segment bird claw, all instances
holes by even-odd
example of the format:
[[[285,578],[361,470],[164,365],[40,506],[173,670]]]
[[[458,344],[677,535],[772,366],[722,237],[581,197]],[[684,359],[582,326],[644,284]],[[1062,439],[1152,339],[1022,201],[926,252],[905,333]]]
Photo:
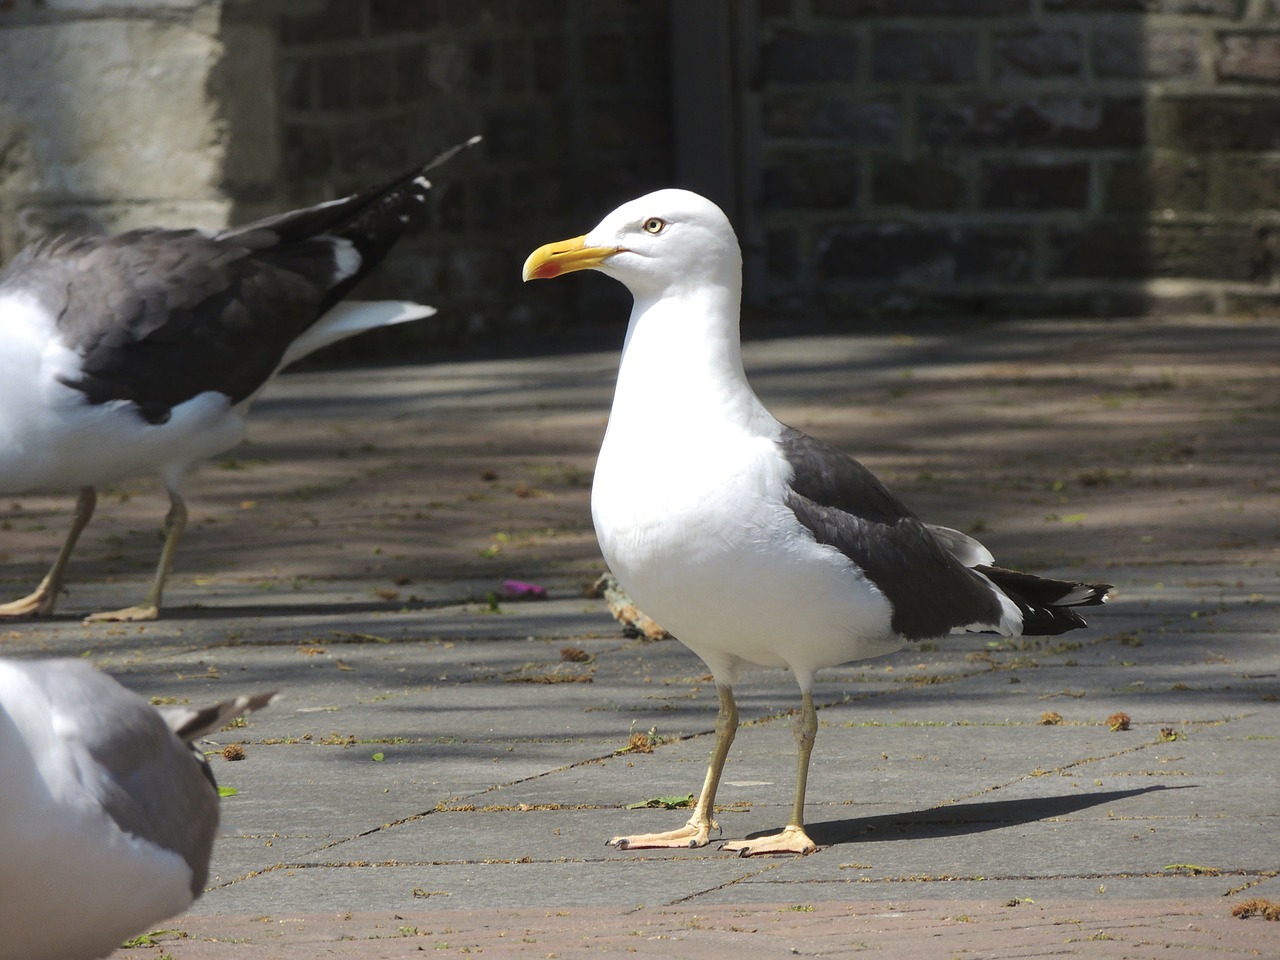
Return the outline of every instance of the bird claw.
[[[668,848],[678,849],[682,848],[693,849],[705,846],[709,843],[709,832],[712,824],[689,823],[679,829],[660,833],[613,837],[606,844],[622,850],[635,849]]]
[[[146,622],[159,620],[159,608],[152,604],[143,604],[112,611],[106,611],[89,614],[82,623],[117,622]]]
[[[23,620],[32,618],[52,615],[56,596],[55,592],[42,589],[38,589],[28,596],[0,605],[0,620]]]
[[[816,851],[818,847],[809,837],[801,825],[789,825],[781,831],[752,838],[727,841],[719,849],[737,853],[741,857],[787,854],[807,855]]]

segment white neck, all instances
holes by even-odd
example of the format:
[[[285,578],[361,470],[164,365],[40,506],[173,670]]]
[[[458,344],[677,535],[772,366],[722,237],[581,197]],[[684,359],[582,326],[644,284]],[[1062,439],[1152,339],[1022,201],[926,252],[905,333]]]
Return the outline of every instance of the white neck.
[[[737,284],[707,284],[682,290],[679,296],[638,297],[633,308],[624,346],[610,422],[611,429],[667,431],[694,423],[704,426],[735,426],[746,429],[772,419],[749,386],[742,363],[738,323],[741,290]]]

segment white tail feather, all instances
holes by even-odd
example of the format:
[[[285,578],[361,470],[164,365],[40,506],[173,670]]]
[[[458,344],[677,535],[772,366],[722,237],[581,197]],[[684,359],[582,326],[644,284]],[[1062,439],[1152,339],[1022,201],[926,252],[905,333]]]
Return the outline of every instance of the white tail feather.
[[[982,632],[995,632],[1003,636],[1017,637],[1023,634],[1023,615],[1015,602],[1011,599],[982,572],[974,570],[976,574],[984,580],[999,603],[1001,610],[999,623],[990,623],[980,622],[954,628],[951,633]]]
[[[338,303],[289,346],[279,367],[284,367],[323,347],[370,329],[430,317],[437,312],[434,307],[406,301],[354,301],[346,300]]]

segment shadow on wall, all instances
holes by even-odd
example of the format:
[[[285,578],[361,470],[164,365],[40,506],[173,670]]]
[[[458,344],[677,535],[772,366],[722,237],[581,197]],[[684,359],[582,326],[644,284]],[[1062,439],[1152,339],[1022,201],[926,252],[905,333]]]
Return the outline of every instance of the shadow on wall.
[[[1015,0],[969,0],[935,13],[935,3],[817,2],[812,21],[779,15],[762,17],[759,67],[761,201],[756,229],[769,282],[758,292],[767,303],[798,310],[817,308],[830,316],[923,312],[1072,315],[1141,314],[1164,311],[1228,312],[1271,304],[1276,186],[1273,165],[1263,154],[1280,144],[1280,35],[1266,13],[1239,0],[1049,1],[1037,15]]]
[[[528,252],[542,243],[583,232],[618,201],[669,182],[671,176],[666,4],[569,1],[542,4],[422,3],[417,0],[330,0],[277,20],[277,71],[284,193],[289,203],[311,202],[403,168],[406,162],[478,132],[486,137],[482,149],[439,172],[431,229],[398,250],[362,294],[420,298],[441,308],[434,322],[349,343],[343,355],[436,356],[440,347],[493,342],[501,353],[505,341],[553,336],[580,327],[580,319],[621,304],[624,295],[605,282],[566,285],[554,290],[522,286],[519,273]]]

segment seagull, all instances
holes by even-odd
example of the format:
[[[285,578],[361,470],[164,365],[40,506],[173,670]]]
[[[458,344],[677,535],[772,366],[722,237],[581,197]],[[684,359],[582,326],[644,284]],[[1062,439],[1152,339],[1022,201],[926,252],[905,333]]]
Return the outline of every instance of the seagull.
[[[156,708],[83,660],[0,660],[0,852],[0,960],[86,960],[108,956],[127,937],[186,909],[203,891],[219,819],[219,792],[206,759],[192,742],[237,717],[266,706],[274,693],[237,697],[203,709]]]
[[[757,397],[744,374],[739,331],[742,259],[731,223],[715,203],[688,191],[667,188],[625,203],[583,237],[545,245],[532,253],[522,269],[525,281],[591,268],[621,281],[634,297],[611,411],[594,476],[590,509],[605,562],[636,604],[705,661],[715,680],[718,700],[714,748],[701,792],[688,823],[674,831],[610,839],[619,848],[701,847],[709,842],[717,786],[739,722],[732,686],[742,663],[790,668],[800,688],[802,708],[796,720],[797,776],[791,819],[781,831],[729,842],[722,847],[743,855],[809,853],[817,848],[804,829],[804,798],[817,721],[811,688],[817,669],[889,653],[955,631],[992,631],[1011,636],[1055,634],[1086,625],[1073,607],[1103,603],[1111,586],[1049,580],[997,567],[989,550],[959,531],[922,522],[865,467],[829,445],[777,421]]]
[[[107,237],[55,238],[29,245],[0,274],[0,494],[79,490],[73,522],[50,572],[29,596],[0,605],[0,620],[52,615],[75,543],[94,513],[98,486],[140,474],[159,473],[169,494],[164,543],[151,589],[139,605],[90,614],[89,621],[146,621],[158,618],[164,585],[188,516],[180,485],[194,465],[241,442],[250,406],[279,370],[315,350],[368,329],[428,317],[436,310],[416,303],[344,301],[346,294],[379,262],[403,234],[425,223],[428,171],[477,141],[478,136],[390,183],[345,197],[218,232],[148,228]]]

